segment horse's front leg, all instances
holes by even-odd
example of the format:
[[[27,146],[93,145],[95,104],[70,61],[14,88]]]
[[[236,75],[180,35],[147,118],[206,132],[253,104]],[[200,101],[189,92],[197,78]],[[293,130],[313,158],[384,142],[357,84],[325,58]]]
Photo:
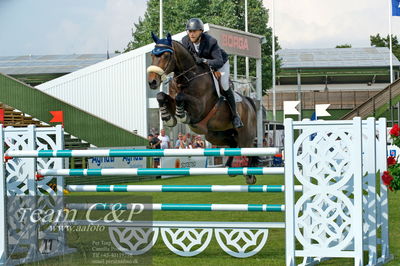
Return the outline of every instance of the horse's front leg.
[[[190,118],[188,114],[185,110],[185,94],[179,92],[175,98],[176,106],[176,110],[175,114],[179,122],[182,123],[188,124],[190,122]]]
[[[159,92],[157,95],[157,100],[159,104],[159,106],[161,118],[165,125],[169,127],[174,127],[177,123],[177,121],[174,115],[175,111],[175,103],[174,99],[170,96],[163,92]]]

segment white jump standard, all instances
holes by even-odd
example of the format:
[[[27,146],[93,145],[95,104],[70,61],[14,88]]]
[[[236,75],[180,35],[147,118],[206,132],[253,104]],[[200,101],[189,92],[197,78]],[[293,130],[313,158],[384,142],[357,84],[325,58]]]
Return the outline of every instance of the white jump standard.
[[[0,153],[6,159],[0,170],[3,180],[0,198],[0,264],[26,263],[46,257],[38,247],[38,243],[50,239],[55,241],[56,251],[52,255],[62,255],[68,248],[65,234],[61,232],[49,234],[44,231],[36,232],[30,227],[25,227],[33,237],[19,246],[14,240],[22,238],[15,206],[6,204],[7,196],[43,195],[63,199],[63,191],[78,192],[170,192],[199,193],[204,192],[257,193],[280,192],[285,194],[284,204],[226,204],[148,203],[77,203],[61,204],[58,208],[101,211],[120,210],[129,210],[141,204],[143,208],[161,211],[200,211],[285,212],[285,220],[281,222],[269,222],[163,221],[156,221],[150,224],[138,221],[127,222],[123,233],[117,224],[108,224],[110,237],[115,234],[129,236],[130,247],[119,250],[129,255],[140,255],[150,250],[160,237],[169,250],[180,256],[194,256],[204,251],[214,236],[222,250],[231,256],[243,258],[258,254],[267,241],[270,228],[285,228],[285,259],[288,266],[296,265],[296,257],[302,257],[305,264],[314,264],[324,258],[353,258],[356,266],[364,265],[364,251],[368,256],[368,265],[382,264],[390,260],[388,234],[388,209],[387,188],[381,183],[376,184],[376,173],[386,171],[386,119],[380,119],[377,123],[372,117],[363,122],[359,117],[349,121],[308,121],[294,122],[290,119],[285,119],[285,167],[194,168],[138,169],[66,169],[62,167],[64,158],[103,156],[117,157],[130,156],[152,157],[171,156],[260,156],[276,154],[278,150],[274,148],[143,150],[89,150],[85,151],[63,150],[63,145],[53,141],[54,134],[58,140],[64,139],[61,126],[54,129],[18,128],[0,128]],[[251,175],[284,174],[285,182],[281,185],[192,185],[65,185],[64,176],[173,175]],[[17,259],[10,257],[14,251],[26,247],[30,249],[25,258]],[[106,225],[100,222],[81,221],[74,221],[71,225],[91,224]],[[57,191],[48,185],[55,179],[57,183]],[[50,150],[44,150],[43,139],[47,139]],[[138,241],[144,241],[145,245],[133,245]]]

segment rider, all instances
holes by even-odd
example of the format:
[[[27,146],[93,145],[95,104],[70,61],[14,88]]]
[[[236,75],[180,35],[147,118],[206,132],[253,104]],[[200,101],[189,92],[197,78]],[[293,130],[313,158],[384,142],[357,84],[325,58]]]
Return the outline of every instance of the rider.
[[[195,55],[196,63],[199,64],[204,63],[209,65],[212,69],[221,73],[221,84],[225,95],[233,115],[232,125],[236,128],[240,128],[244,126],[237,111],[233,91],[229,85],[229,69],[230,67],[228,57],[225,51],[221,48],[219,46],[216,39],[204,32],[204,26],[202,20],[198,18],[191,18],[186,25],[187,35],[183,37],[182,44]]]

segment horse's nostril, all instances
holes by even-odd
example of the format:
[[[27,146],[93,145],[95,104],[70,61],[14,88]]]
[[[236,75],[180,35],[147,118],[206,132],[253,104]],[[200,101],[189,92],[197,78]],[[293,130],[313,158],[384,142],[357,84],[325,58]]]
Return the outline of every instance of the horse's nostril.
[[[151,89],[152,88],[153,89],[157,87],[157,81],[154,79],[148,82],[148,83]]]

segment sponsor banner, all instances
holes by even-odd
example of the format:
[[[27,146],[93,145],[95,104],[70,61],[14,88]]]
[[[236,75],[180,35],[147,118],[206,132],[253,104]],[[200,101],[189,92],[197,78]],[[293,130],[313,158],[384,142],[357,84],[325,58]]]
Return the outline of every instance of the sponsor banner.
[[[146,168],[146,158],[142,157],[92,157],[88,159],[88,168],[93,169],[116,168]],[[94,150],[101,149],[146,149],[146,146],[130,146],[128,147],[103,147],[94,149]]]
[[[217,39],[219,46],[223,49],[229,54],[235,54],[241,56],[247,56],[253,58],[261,58],[261,42],[259,37],[253,36],[244,32],[236,31],[231,31],[217,27],[211,24],[208,33]]]
[[[161,168],[206,168],[207,166],[207,157],[162,157],[161,160]],[[162,176],[162,178],[167,178],[172,177],[174,176]]]

